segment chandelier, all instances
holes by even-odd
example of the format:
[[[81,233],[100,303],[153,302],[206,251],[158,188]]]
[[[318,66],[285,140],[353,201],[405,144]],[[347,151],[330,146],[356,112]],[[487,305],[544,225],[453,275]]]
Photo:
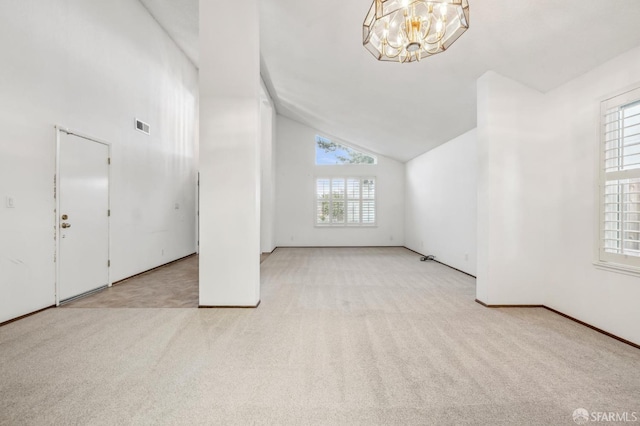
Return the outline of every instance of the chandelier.
[[[464,33],[469,28],[469,9],[468,0],[374,0],[363,24],[363,45],[380,61],[397,61],[401,63],[419,61],[424,58],[444,51]]]

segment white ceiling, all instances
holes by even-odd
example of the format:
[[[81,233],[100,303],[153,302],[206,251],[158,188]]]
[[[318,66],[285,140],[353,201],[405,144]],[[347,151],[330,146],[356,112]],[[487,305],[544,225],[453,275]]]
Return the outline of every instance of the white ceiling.
[[[284,0],[261,0],[261,48],[262,62],[279,113],[304,123],[341,140],[405,162],[471,129],[476,126],[476,79],[490,69],[545,93],[623,52],[640,44],[640,0],[470,0],[470,29],[447,51],[417,63],[403,64],[378,62],[362,47],[362,23],[372,0],[328,0],[316,1]],[[194,62],[198,64],[198,0],[141,0]]]
[[[140,0],[141,2],[151,14],[166,31],[192,62],[197,66],[199,62],[199,4],[198,0]]]

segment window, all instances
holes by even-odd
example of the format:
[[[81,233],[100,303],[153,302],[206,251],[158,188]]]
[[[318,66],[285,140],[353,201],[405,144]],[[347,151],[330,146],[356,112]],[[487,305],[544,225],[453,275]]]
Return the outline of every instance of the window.
[[[316,136],[316,165],[332,165],[355,164],[377,164],[377,159],[375,156],[363,153],[351,148],[331,141],[331,140],[318,136]]]
[[[640,269],[640,89],[636,89],[602,102],[600,189],[600,229],[599,260]]]
[[[316,225],[321,226],[374,226],[376,221],[375,179],[369,177],[365,178],[355,177],[335,177],[331,178],[316,178]]]

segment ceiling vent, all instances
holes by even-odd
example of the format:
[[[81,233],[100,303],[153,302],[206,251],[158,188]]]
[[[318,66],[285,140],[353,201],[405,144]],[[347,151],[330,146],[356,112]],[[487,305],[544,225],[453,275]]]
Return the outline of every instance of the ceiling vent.
[[[136,119],[135,122],[136,130],[137,130],[148,135],[150,135],[150,125],[138,119]]]

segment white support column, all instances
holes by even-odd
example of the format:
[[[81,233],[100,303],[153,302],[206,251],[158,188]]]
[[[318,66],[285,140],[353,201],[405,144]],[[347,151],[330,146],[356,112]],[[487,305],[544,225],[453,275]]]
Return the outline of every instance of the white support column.
[[[200,0],[200,258],[199,297],[201,306],[237,306],[256,307],[260,300],[260,105],[259,21],[257,0],[238,2],[223,2],[208,0]]]
[[[274,162],[275,158],[274,147],[274,124],[275,114],[274,109],[266,90],[262,87],[261,94],[261,105],[260,109],[261,117],[261,251],[264,253],[273,251],[275,247],[274,242],[274,232],[275,214],[274,210],[275,196],[275,177]]]
[[[479,78],[477,84],[478,106],[477,148],[478,152],[477,271],[476,294],[477,299],[488,305],[543,305],[545,300],[545,286],[549,280],[547,274],[549,245],[554,244],[553,236],[547,232],[549,224],[555,221],[555,211],[548,209],[549,195],[554,185],[547,168],[554,148],[548,141],[546,124],[550,123],[546,95],[490,70]]]

